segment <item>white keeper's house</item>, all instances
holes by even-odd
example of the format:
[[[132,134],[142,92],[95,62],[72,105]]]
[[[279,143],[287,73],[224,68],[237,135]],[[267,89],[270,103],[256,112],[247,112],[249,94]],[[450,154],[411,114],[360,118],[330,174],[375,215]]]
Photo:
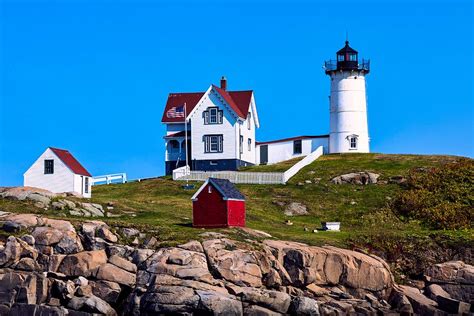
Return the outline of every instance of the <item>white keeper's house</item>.
[[[223,76],[220,87],[212,85],[204,92],[190,93],[173,93],[169,94],[166,106],[163,114],[162,121],[166,126],[166,174],[171,174],[173,170],[186,164],[186,142],[188,146],[188,164],[192,170],[237,170],[240,166],[255,165],[255,130],[260,126],[253,91],[227,91],[227,80]]]
[[[92,176],[71,153],[67,150],[49,147],[43,153],[24,174],[24,186],[33,187],[49,190],[54,193],[72,193],[81,197],[90,198],[91,194]]]
[[[222,76],[220,87],[212,85],[204,92],[190,93],[170,93],[162,117],[162,123],[166,124],[166,133],[164,137],[166,145],[166,174],[171,174],[173,170],[186,165],[186,143],[188,147],[188,164],[192,170],[210,171],[223,170],[236,170],[242,166],[258,164],[270,164],[308,155],[322,145],[325,154],[332,153],[369,152],[369,142],[365,76],[370,72],[370,60],[359,59],[358,52],[349,46],[348,40],[345,46],[336,53],[336,59],[324,62],[325,73],[330,77],[330,94],[329,98],[330,120],[330,133],[325,135],[300,136],[262,142],[255,142],[255,132],[259,125],[256,103],[253,91],[228,91],[227,80]]]

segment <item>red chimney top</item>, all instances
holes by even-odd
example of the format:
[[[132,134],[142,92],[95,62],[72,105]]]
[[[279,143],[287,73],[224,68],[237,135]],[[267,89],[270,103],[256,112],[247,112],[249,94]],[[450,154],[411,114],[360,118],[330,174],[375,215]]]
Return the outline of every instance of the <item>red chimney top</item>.
[[[220,88],[224,90],[228,89],[227,88],[227,80],[224,75],[223,77],[222,75],[220,82]]]

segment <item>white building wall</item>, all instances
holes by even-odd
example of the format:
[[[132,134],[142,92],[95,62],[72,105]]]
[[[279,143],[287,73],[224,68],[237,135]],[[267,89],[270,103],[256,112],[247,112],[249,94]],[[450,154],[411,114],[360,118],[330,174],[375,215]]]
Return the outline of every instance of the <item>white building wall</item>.
[[[366,86],[364,73],[343,71],[344,72],[334,72],[330,73],[331,81],[330,110],[330,140],[329,149],[330,153],[363,152],[369,152],[369,142],[367,118]],[[357,148],[351,150],[349,137],[352,135],[357,135]]]
[[[73,192],[75,192],[81,195],[86,198],[90,198],[91,196],[91,192],[92,186],[91,188],[92,183],[92,179],[89,177],[76,174],[74,174],[74,188]],[[89,179],[88,184],[88,193],[86,193],[86,178],[88,178]]]
[[[24,174],[24,186],[40,188],[48,190],[54,193],[74,192],[74,174],[52,151],[48,148],[33,164]],[[54,160],[54,174],[44,174],[44,160],[49,159]]]
[[[234,159],[238,159],[238,139],[236,139],[236,135],[238,132],[238,124],[235,123],[237,119],[235,115],[216,94],[213,90],[210,93],[206,95],[199,106],[197,106],[190,117],[191,121],[191,132],[192,154],[191,159],[202,160]],[[223,153],[204,153],[205,147],[203,137],[205,135],[223,135]],[[209,107],[219,107],[219,109],[223,110],[223,124],[204,124],[203,113]]]
[[[319,137],[317,138],[310,138],[302,139],[302,154],[294,154],[293,149],[294,140],[291,140],[266,144],[263,144],[268,146],[268,160],[267,164],[272,164],[296,158],[305,156],[311,153],[315,150],[320,146],[323,146],[325,154],[328,150],[328,144],[329,142],[328,137]],[[256,164],[260,164],[260,149],[262,145],[257,145],[256,150]]]
[[[254,107],[250,106],[248,111],[251,113],[250,126],[250,130],[248,127],[248,121],[246,120],[240,124],[236,124],[240,131],[239,135],[243,135],[243,151],[239,158],[242,160],[253,164],[257,163],[255,161],[256,152],[255,133],[256,128],[255,121],[256,114],[253,110]],[[248,148],[248,139],[252,140],[251,141],[251,147],[249,152]]]

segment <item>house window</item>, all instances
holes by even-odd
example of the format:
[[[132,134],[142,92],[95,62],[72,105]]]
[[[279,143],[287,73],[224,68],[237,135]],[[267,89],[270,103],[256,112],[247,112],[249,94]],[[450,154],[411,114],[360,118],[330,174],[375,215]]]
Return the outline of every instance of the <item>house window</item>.
[[[87,177],[85,177],[85,188],[84,192],[87,193],[89,193],[89,178]]]
[[[247,125],[249,131],[251,128],[251,114],[249,111],[247,118]]]
[[[44,160],[44,174],[54,174],[54,160],[50,159],[52,160]]]
[[[349,138],[350,144],[350,149],[357,149],[357,138],[356,136],[352,136]]]
[[[218,109],[217,107],[210,107],[205,111],[203,113],[204,123],[205,125],[212,124],[222,124],[223,122],[223,111]]]
[[[248,138],[248,151],[251,151],[252,147],[252,142],[251,138]]]
[[[208,193],[212,193],[212,186],[210,185],[208,185]]]
[[[293,144],[293,154],[301,154],[302,152],[302,140],[295,140]]]
[[[204,135],[204,152],[207,153],[222,153],[223,151],[223,135]]]
[[[239,140],[239,144],[240,154],[244,153],[243,152],[243,140],[244,138],[241,134]]]

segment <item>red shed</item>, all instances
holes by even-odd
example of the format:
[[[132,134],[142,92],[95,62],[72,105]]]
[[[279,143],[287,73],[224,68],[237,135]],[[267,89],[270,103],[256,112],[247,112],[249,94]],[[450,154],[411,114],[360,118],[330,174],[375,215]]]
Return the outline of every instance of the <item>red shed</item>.
[[[192,198],[193,204],[193,227],[214,227],[245,226],[245,198],[235,186],[235,185],[228,180],[213,178],[208,178],[204,184],[197,191]]]

